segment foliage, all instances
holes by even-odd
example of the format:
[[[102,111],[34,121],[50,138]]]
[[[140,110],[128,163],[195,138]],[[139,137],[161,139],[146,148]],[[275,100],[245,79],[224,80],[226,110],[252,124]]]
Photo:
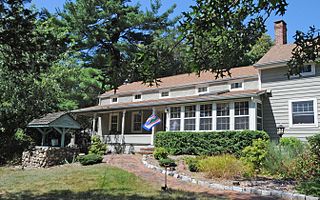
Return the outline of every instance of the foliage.
[[[313,155],[314,154],[316,156],[320,164],[320,134],[316,134],[316,135],[309,137],[307,139],[310,146],[310,149]]]
[[[304,145],[302,141],[294,137],[284,137],[280,139],[280,145],[283,147],[288,147],[292,149],[294,149],[297,151],[297,155],[298,154],[303,151],[305,145]]]
[[[154,158],[158,160],[165,159],[168,157],[168,152],[165,148],[161,147],[157,148],[156,147],[153,153]]]
[[[176,167],[177,166],[174,160],[169,158],[163,158],[165,159],[160,159],[159,161],[159,165],[163,167]]]
[[[169,55],[165,43],[160,39],[168,35],[169,30],[173,29],[177,19],[170,20],[169,17],[176,6],[173,6],[161,14],[159,12],[161,5],[159,0],[151,1],[151,10],[142,11],[139,4],[132,4],[125,0],[109,1],[89,0],[78,0],[76,1],[69,1],[65,3],[63,11],[59,13],[62,23],[70,33],[70,37],[74,43],[70,46],[75,52],[80,53],[86,66],[99,68],[103,73],[103,82],[115,89],[126,81],[132,80],[132,75],[136,76],[136,72],[148,81],[153,82],[154,66],[149,64],[154,63],[160,68],[159,64],[164,62],[155,63],[166,57],[162,54]],[[159,47],[157,42],[159,39],[163,42]],[[145,52],[150,52],[149,56],[144,56]]]
[[[265,139],[269,138],[268,134],[262,131],[252,131],[247,130],[243,131],[234,131],[212,132],[157,132],[155,139],[155,147],[163,147],[167,149],[170,154],[177,155],[183,154],[194,155],[209,155],[230,154],[234,154],[240,156],[243,149],[248,146],[251,145],[253,140],[258,138]]]
[[[198,172],[199,170],[199,162],[200,160],[205,158],[206,157],[198,156],[196,157],[187,157],[184,159],[186,163],[188,166],[189,171],[194,172]]]
[[[83,165],[90,165],[97,164],[102,162],[103,158],[101,155],[93,154],[88,154],[86,155],[80,156],[78,157],[78,161]]]
[[[266,158],[268,151],[267,151],[269,143],[271,143],[267,140],[263,140],[259,138],[259,139],[253,141],[252,145],[250,146],[245,147],[242,152],[242,155],[241,160],[242,160],[247,163],[251,163],[253,166],[255,170],[260,171]]]
[[[89,154],[95,154],[101,156],[103,156],[105,153],[107,149],[107,145],[102,142],[98,136],[92,136],[91,140],[91,144],[89,148]]]
[[[220,178],[229,179],[237,177],[243,177],[241,176],[252,174],[252,170],[243,162],[232,155],[225,154],[223,155],[216,156],[212,157],[209,157],[199,161],[199,171],[204,172],[205,172],[208,177],[211,178]]]
[[[243,61],[238,65],[244,65],[244,66],[256,64],[255,63],[266,54],[273,45],[273,43],[272,38],[268,35],[264,33],[251,48],[250,51],[245,54]]]
[[[299,192],[300,193],[308,195],[313,195],[311,196],[319,197],[320,195],[320,179],[318,176],[317,178],[303,182],[300,183],[296,188]]]
[[[320,176],[320,166],[319,162],[316,157],[310,150],[310,148],[308,148],[304,150],[303,153],[299,154],[294,161],[294,167],[291,169],[290,174],[291,177],[299,181],[303,181],[310,180],[312,179]]]
[[[301,31],[296,31],[296,33],[294,37],[295,41],[295,43],[294,41],[295,46],[292,51],[292,55],[291,59],[288,63],[288,77],[290,77],[290,75],[300,75],[302,68],[306,63],[319,62],[320,56],[320,42],[319,38],[320,34],[320,30],[315,28],[316,27],[312,26],[307,33],[305,33]]]
[[[185,19],[182,23],[182,31],[184,31],[184,38],[190,47],[188,53],[194,70],[198,72],[205,70],[215,73],[217,77],[223,77],[230,74],[229,70],[234,67],[239,66],[239,62],[243,61],[245,56],[266,30],[265,22],[272,13],[283,15],[286,10],[287,4],[286,0],[276,0],[272,1],[264,0],[227,0],[223,1],[219,0],[196,0],[196,5],[191,7],[191,11],[184,14]]]
[[[265,170],[272,175],[281,177],[286,178],[292,178],[292,174],[296,164],[295,165],[295,160],[303,151],[303,149],[298,150],[295,146],[286,146],[278,145],[274,143],[270,143],[268,147],[268,152],[266,158],[265,157],[264,168]]]

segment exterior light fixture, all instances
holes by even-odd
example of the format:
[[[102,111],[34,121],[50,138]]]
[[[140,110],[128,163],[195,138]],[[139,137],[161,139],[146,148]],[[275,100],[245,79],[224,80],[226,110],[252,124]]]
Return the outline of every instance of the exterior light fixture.
[[[277,126],[277,134],[281,139],[284,134],[285,127],[284,126],[280,124],[281,125]]]

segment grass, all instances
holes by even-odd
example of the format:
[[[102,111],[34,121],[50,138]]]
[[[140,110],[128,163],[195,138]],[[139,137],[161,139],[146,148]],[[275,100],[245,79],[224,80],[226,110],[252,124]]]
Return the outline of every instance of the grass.
[[[0,199],[86,199],[170,199],[206,199],[209,197],[204,194],[197,194],[179,191],[172,191],[169,193],[162,193],[158,187],[148,184],[135,175],[117,168],[107,166],[104,164],[90,166],[68,165],[46,169],[30,169],[24,170],[8,168],[0,168]]]

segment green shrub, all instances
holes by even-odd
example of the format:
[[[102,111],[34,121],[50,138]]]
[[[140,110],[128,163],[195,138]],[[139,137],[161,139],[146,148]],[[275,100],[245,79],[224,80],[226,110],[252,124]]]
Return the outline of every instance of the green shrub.
[[[263,140],[259,138],[258,140],[254,140],[252,145],[250,146],[245,147],[242,152],[242,155],[241,160],[249,164],[252,164],[255,170],[260,171],[262,167],[268,152],[269,140]]]
[[[161,147],[157,147],[159,148],[155,148],[155,150],[153,154],[155,159],[159,160],[162,159],[166,159],[168,156],[168,152],[165,148]]]
[[[164,158],[166,159],[160,159],[159,161],[159,165],[163,167],[176,167],[177,166],[174,160],[169,158]]]
[[[78,158],[79,162],[83,165],[90,165],[97,164],[102,162],[103,158],[101,155],[93,154],[86,154],[88,155],[80,156]]]
[[[310,150],[310,148],[307,148],[304,152],[297,156],[297,157],[294,161],[294,166],[292,170],[291,171],[291,177],[297,180],[303,181],[305,180],[309,180],[318,177],[320,177],[320,165],[318,161],[317,162],[317,158]]]
[[[262,131],[254,131],[247,130],[243,131],[234,131],[212,132],[157,132],[155,139],[155,147],[163,147],[167,149],[170,154],[177,155],[185,154],[192,155],[210,155],[231,154],[235,154],[236,156],[240,156],[242,150],[246,147],[251,145],[253,140],[261,138],[265,140],[269,139],[268,134]]]
[[[199,170],[199,162],[203,157],[198,156],[196,157],[188,157],[184,158],[184,160],[188,167],[189,171],[194,172],[198,172]]]
[[[253,169],[240,160],[238,159],[234,156],[225,154],[226,155],[221,155],[217,156],[209,157],[199,161],[199,171],[204,172],[205,172],[208,177],[211,178],[224,178],[228,179],[237,177],[241,177],[247,175],[251,175]]]
[[[92,136],[91,140],[91,144],[89,148],[89,154],[93,154],[102,155],[100,156],[104,155],[107,149],[107,145],[101,142],[100,138],[97,136]]]
[[[311,152],[316,156],[320,163],[320,134],[317,134],[313,136],[307,138],[308,142],[309,143]]]
[[[316,197],[320,197],[320,179],[319,177],[317,178],[303,182],[299,183],[299,184],[296,188],[299,192],[300,193],[308,195],[311,195]]]
[[[287,148],[288,146],[288,148],[296,150],[297,155],[298,154],[302,152],[304,148],[305,145],[304,145],[302,141],[294,137],[284,137],[286,138],[281,138],[280,141],[280,145],[285,148]]]
[[[278,145],[274,143],[270,143],[268,147],[268,152],[265,159],[264,166],[265,171],[272,175],[277,176],[284,178],[293,178],[292,175],[296,167],[296,160],[299,155],[303,153],[302,151],[297,149],[295,146],[289,145],[286,146]]]

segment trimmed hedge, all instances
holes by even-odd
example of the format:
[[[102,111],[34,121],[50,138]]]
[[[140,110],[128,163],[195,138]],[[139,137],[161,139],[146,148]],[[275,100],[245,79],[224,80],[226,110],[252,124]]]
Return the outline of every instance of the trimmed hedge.
[[[240,156],[243,149],[248,146],[252,144],[253,140],[261,138],[261,139],[268,140],[269,138],[268,134],[263,131],[255,131],[246,130],[242,131],[232,131],[210,132],[157,132],[155,139],[155,147],[161,147],[166,148],[170,154],[177,155],[185,154],[192,155],[210,155],[231,154],[235,154],[236,156]]]

